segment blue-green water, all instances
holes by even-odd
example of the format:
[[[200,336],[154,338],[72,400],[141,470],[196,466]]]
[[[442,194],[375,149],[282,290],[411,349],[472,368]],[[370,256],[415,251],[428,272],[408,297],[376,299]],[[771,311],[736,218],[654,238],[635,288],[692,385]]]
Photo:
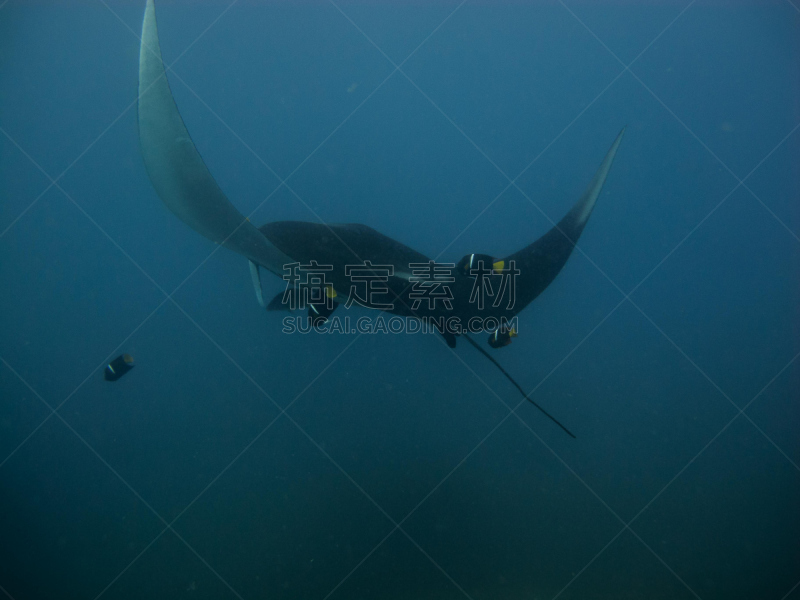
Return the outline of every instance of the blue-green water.
[[[285,219],[365,223],[429,256],[453,262],[471,251],[504,256],[542,235],[580,196],[618,131],[627,124],[626,137],[579,247],[552,286],[520,315],[520,337],[494,355],[538,401],[578,435],[573,441],[526,402],[508,382],[463,340],[453,354],[432,335],[283,335],[280,316],[258,307],[244,258],[215,248],[169,213],[153,191],[139,153],[135,107],[142,0],[9,0],[0,6],[0,593],[15,600],[53,598],[464,598],[471,600],[506,598],[800,598],[800,314],[800,12],[797,1],[662,2],[277,2],[161,1],[157,6],[161,44],[177,104],[198,148],[226,195],[255,223]],[[136,356],[136,368],[114,385],[102,380],[104,363],[124,351]],[[269,298],[283,289],[279,278],[265,277]]]

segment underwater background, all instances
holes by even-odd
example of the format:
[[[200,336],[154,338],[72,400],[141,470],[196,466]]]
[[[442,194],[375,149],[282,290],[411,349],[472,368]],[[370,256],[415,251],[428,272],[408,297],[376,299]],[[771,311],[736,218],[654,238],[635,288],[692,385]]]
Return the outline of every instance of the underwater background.
[[[526,402],[493,366],[462,340],[452,353],[434,335],[281,334],[281,313],[266,313],[255,300],[246,260],[199,237],[166,209],[150,185],[139,151],[136,116],[138,51],[144,0],[6,0],[0,11],[0,597],[22,599],[169,598],[388,598],[651,598],[800,599],[800,4],[784,0],[556,2],[158,1],[161,47],[174,96],[195,143],[226,195],[254,224],[283,219],[365,223],[429,256],[452,262],[473,251],[503,257],[541,236],[582,194],[619,129],[628,128],[601,197],[573,255],[555,282],[520,315],[520,337],[492,355],[542,404],[578,436],[573,440]],[[122,352],[134,355],[136,367],[116,384],[103,381],[103,366]],[[265,274],[266,296],[280,293],[284,282]]]

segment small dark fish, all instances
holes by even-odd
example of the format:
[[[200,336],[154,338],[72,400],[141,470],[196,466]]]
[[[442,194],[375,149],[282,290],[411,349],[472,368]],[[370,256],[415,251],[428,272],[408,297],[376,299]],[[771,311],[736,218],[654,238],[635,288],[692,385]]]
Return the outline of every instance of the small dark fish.
[[[122,354],[109,363],[104,370],[104,377],[106,381],[116,381],[131,370],[134,366],[134,360],[132,356],[128,354]]]

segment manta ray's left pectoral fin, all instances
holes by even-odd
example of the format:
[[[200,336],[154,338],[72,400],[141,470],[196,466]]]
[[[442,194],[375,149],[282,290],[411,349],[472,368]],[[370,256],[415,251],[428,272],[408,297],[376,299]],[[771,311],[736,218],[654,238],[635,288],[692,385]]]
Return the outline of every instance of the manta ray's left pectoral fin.
[[[171,211],[193,229],[205,237],[280,275],[284,265],[291,261],[279,250],[232,205],[219,187],[203,161],[185,126],[172,95],[162,59],[153,0],[148,0],[143,21],[139,67],[138,129],[142,156],[151,182],[160,198]]]

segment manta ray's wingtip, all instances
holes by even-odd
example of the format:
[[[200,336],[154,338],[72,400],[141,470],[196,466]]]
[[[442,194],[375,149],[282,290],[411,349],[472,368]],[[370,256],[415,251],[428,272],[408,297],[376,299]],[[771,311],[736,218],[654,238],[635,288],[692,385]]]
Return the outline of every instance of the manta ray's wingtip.
[[[626,132],[627,124],[622,127],[622,128],[619,132],[614,141],[609,152],[613,161],[613,156],[616,152],[616,151],[620,144]]]

